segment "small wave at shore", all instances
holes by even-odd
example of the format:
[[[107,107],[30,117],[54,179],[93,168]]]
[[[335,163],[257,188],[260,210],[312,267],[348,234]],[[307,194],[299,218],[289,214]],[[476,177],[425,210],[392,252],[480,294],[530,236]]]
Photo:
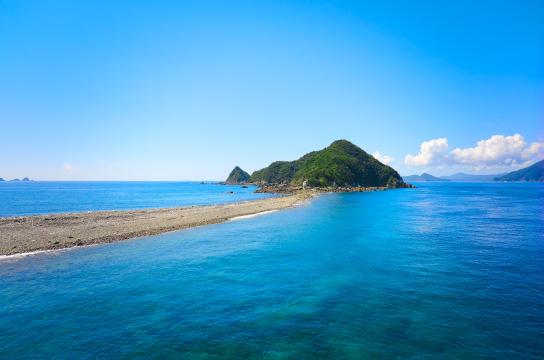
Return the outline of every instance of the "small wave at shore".
[[[270,210],[268,211],[264,211],[253,214],[237,216],[230,219],[229,220],[229,221],[233,221],[251,218],[256,217],[261,215],[265,215],[271,213],[277,212],[279,210]]]
[[[15,260],[35,255],[44,254],[48,253],[49,254],[53,254],[67,249],[52,249],[50,250],[41,250],[28,252],[20,253],[9,255],[0,255],[0,261],[9,260]]]
[[[102,244],[87,244],[89,245],[84,245],[55,249],[51,249],[39,250],[27,252],[19,253],[8,255],[0,255],[0,262],[4,261],[15,260],[19,260],[27,257],[41,255],[59,255],[64,252],[76,249],[78,249],[97,246]]]

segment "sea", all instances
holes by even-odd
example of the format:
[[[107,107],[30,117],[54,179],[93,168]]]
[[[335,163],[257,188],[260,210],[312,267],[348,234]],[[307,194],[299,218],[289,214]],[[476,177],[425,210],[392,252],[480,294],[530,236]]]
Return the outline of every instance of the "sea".
[[[223,185],[217,182],[58,182],[41,182],[36,181],[22,182],[10,182],[0,182],[0,217],[46,214],[108,210],[127,210],[153,208],[168,208],[184,206],[220,204],[253,200],[272,196],[269,194],[255,193],[257,187],[253,185],[243,187],[236,185]]]
[[[417,188],[375,192],[326,194],[296,207],[259,216],[116,243],[0,259],[0,359],[462,359],[544,359],[544,184],[524,183],[417,183]],[[40,183],[16,190],[0,190],[1,213],[5,216],[70,211],[156,207],[219,202],[254,198],[253,189],[206,184],[165,185],[152,183],[94,184],[43,184],[53,195],[35,194]]]

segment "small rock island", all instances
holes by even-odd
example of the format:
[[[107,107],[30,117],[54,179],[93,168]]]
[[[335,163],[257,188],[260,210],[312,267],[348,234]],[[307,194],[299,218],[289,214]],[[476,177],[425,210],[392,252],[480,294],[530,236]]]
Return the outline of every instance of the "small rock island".
[[[249,181],[250,177],[250,175],[239,167],[240,166],[235,166],[235,167],[231,172],[225,182],[227,184],[245,184]]]
[[[34,181],[30,179],[27,177],[22,178],[24,179],[15,178],[11,180],[8,181],[12,182],[27,182]],[[5,181],[5,179],[1,178],[0,177],[0,181]]]

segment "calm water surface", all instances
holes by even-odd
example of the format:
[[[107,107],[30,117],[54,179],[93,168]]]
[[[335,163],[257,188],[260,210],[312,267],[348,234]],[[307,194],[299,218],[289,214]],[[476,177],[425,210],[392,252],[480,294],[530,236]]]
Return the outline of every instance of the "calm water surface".
[[[244,189],[240,186],[222,185],[215,183],[185,182],[0,182],[0,217],[26,215],[105,210],[120,210],[185,206],[192,205],[204,205],[244,201],[267,197],[270,194],[255,194],[256,187],[252,186]]]
[[[544,347],[544,186],[536,184],[423,184],[420,188],[373,193],[324,195],[308,205],[263,216],[107,245],[0,261],[0,359],[171,358],[198,359],[242,358],[275,359],[333,358],[340,359],[543,359]]]

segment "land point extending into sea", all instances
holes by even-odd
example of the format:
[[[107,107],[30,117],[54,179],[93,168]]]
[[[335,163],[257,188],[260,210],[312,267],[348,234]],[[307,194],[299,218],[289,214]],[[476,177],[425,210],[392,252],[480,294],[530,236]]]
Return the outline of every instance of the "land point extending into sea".
[[[277,189],[281,196],[228,204],[193,206],[137,210],[83,212],[11,217],[0,218],[0,256],[10,256],[37,252],[108,243],[211,224],[219,223],[237,218],[261,214],[297,206],[325,192],[352,191],[377,191],[387,189],[378,187],[364,187],[324,189],[310,188],[293,190],[288,193],[285,187],[279,185]],[[265,186],[257,191],[271,192],[275,187]]]
[[[378,161],[358,147],[346,140],[337,140],[324,149],[311,152],[294,161],[278,161],[250,175],[237,166],[232,170],[225,183],[246,187],[249,183],[259,187],[256,192],[276,194],[280,196],[236,203],[138,210],[79,212],[0,218],[0,255],[5,256],[113,242],[146,236],[198,226],[223,222],[233,218],[258,214],[292,207],[323,192],[360,192],[413,187],[404,182],[398,173],[392,168]]]

